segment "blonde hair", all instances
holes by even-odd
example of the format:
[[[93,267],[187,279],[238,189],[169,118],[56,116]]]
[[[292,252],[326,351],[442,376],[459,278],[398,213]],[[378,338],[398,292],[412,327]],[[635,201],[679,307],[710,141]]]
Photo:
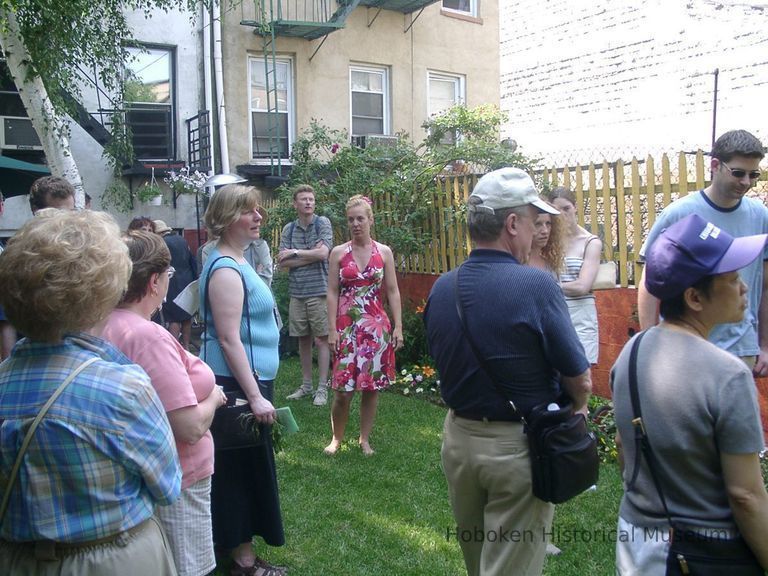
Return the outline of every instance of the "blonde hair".
[[[107,316],[115,307],[126,288],[131,271],[131,263],[127,248],[121,239],[119,227],[113,218],[104,212],[84,211],[78,212],[48,209],[38,212],[36,217],[26,223],[9,242],[0,260],[0,300],[11,323],[34,341],[59,342],[65,333],[88,330]]]
[[[347,202],[345,207],[345,211],[349,211],[351,208],[360,206],[364,207],[366,213],[369,218],[373,221],[373,213],[371,205],[371,200],[367,197],[363,195],[357,194],[349,198]]]
[[[255,187],[238,184],[230,184],[216,191],[211,198],[210,202],[204,216],[204,220],[206,227],[213,238],[220,238],[225,229],[237,220],[244,213],[260,206],[260,193]]]
[[[566,240],[564,223],[559,215],[549,215],[551,224],[550,234],[546,245],[541,249],[540,254],[542,259],[552,271],[558,274],[564,269],[565,247],[565,240]]]

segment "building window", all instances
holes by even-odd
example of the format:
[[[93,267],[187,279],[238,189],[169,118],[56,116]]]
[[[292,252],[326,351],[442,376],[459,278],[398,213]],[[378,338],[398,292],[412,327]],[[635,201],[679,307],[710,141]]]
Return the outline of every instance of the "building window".
[[[477,16],[477,0],[443,0],[442,4],[443,8],[449,10],[461,13],[475,17]]]
[[[389,133],[389,93],[387,68],[359,67],[350,67],[351,117],[351,132],[353,136],[359,136],[371,134],[382,135]]]
[[[454,106],[465,102],[465,80],[463,76],[449,75],[430,71],[428,74],[428,116],[433,117],[442,113]],[[456,134],[446,137],[443,141],[444,144],[453,144],[456,139]]]
[[[274,73],[269,74],[269,87],[267,86],[265,60],[253,57],[249,59],[249,82],[250,90],[249,107],[251,119],[251,159],[271,158],[273,148],[282,160],[289,158],[293,127],[293,90],[291,61],[287,59],[276,59]],[[268,87],[270,99],[276,95],[276,103],[268,100]]]
[[[126,66],[123,88],[123,97],[126,113],[126,123],[131,131],[134,154],[137,160],[175,159],[175,107],[174,49],[159,47],[127,47],[129,56]]]

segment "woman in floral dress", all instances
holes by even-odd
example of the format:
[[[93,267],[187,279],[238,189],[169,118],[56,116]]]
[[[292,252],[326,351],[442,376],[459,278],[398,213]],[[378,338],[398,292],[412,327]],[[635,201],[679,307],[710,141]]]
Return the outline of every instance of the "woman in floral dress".
[[[373,240],[370,235],[373,218],[370,199],[356,194],[345,205],[351,241],[333,248],[329,258],[329,273],[327,298],[329,329],[329,344],[334,356],[331,387],[335,392],[331,413],[333,439],[324,450],[326,454],[336,454],[342,442],[349,416],[350,404],[355,391],[361,391],[360,424],[359,445],[366,456],[374,453],[368,441],[377,410],[378,391],[387,387],[395,378],[395,352],[403,343],[400,296],[396,280],[393,255],[389,247]],[[381,295],[383,286],[394,321],[394,329],[384,310]]]

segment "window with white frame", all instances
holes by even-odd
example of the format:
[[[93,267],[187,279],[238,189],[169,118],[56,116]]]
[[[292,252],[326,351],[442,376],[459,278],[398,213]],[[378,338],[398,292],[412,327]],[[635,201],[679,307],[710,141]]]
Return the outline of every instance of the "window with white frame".
[[[389,134],[389,96],[388,75],[387,68],[355,66],[351,66],[350,71],[351,118],[351,135],[358,136],[373,134],[380,135]]]
[[[443,8],[470,16],[477,17],[477,4],[478,0],[443,0],[442,3]]]
[[[175,155],[175,85],[174,64],[175,50],[170,47],[141,46],[126,48],[129,55],[124,71],[123,92],[126,113],[126,124],[130,128],[134,154],[137,159],[173,159]]]
[[[438,115],[446,111],[455,105],[460,104],[465,102],[465,80],[463,76],[439,73],[430,71],[428,74],[428,116],[431,117]],[[451,144],[455,142],[456,135],[451,135],[445,139],[443,143],[447,144]]]
[[[275,145],[280,158],[289,158],[294,123],[293,110],[293,99],[292,64],[290,59],[276,59],[274,73],[269,75],[270,87],[267,86],[265,62],[263,58],[249,58],[249,104],[251,140],[251,159],[258,159],[270,158],[272,144]],[[268,103],[268,98],[274,98],[276,88],[276,107],[274,102]],[[270,123],[269,113],[273,114],[272,123]],[[269,132],[272,125],[272,133]]]

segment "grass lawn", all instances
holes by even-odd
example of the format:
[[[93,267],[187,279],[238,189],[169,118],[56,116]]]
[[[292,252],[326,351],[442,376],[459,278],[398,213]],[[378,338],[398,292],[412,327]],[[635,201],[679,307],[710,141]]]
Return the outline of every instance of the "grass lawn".
[[[360,575],[465,575],[461,552],[455,538],[446,539],[447,530],[455,528],[448,500],[446,482],[440,469],[439,456],[444,409],[422,401],[390,393],[381,393],[377,420],[370,441],[377,454],[365,458],[357,446],[359,397],[354,400],[345,444],[335,457],[324,456],[322,449],[330,440],[330,406],[314,407],[309,399],[290,401],[283,400],[301,381],[297,357],[282,361],[275,392],[276,406],[290,405],[301,430],[297,434],[284,439],[285,450],[277,456],[280,493],[287,544],[281,548],[269,548],[259,540],[256,544],[258,554],[273,563],[288,565],[291,576]],[[603,465],[599,488],[556,508],[553,541],[564,551],[560,556],[547,559],[546,575],[613,575],[614,543],[608,539],[614,533],[621,488],[617,465]],[[223,564],[215,574],[227,575],[230,566]]]

